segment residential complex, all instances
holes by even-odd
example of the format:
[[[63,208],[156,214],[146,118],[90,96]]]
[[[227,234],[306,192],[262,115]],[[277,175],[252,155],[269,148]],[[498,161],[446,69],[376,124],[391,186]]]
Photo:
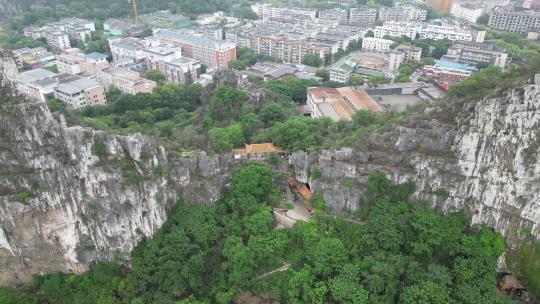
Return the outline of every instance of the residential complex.
[[[105,54],[98,53],[94,52],[89,54],[84,54],[81,50],[74,48],[66,50],[61,54],[57,56],[56,61],[57,68],[60,73],[66,73],[74,75],[84,73],[92,75],[100,71],[109,66],[107,59]]]
[[[109,41],[114,61],[114,66],[121,67],[140,73],[142,73],[150,69],[154,69],[158,70],[166,76],[167,82],[174,83],[188,83],[195,82],[200,76],[201,72],[201,61],[191,58],[195,54],[203,54],[202,58],[210,57],[208,48],[198,47],[190,47],[193,45],[180,45],[181,41],[168,38],[164,39],[161,36],[144,39],[128,38],[118,39],[110,39]],[[214,52],[214,56],[219,57],[218,52]],[[174,33],[171,37],[177,37]]]
[[[476,22],[478,18],[484,14],[484,8],[475,4],[465,3],[461,3],[457,2],[453,4],[450,13],[457,18],[463,19],[469,22],[474,23]]]
[[[425,21],[427,17],[427,10],[409,6],[396,6],[394,7],[383,7],[379,9],[378,14],[378,20],[381,20],[385,22],[390,21]]]
[[[164,62],[162,71],[165,76],[168,83],[192,83],[199,79],[201,72],[201,63],[197,60],[184,57],[169,61]]]
[[[448,50],[447,54],[442,57],[443,60],[456,62],[470,64],[476,64],[484,62],[496,67],[505,68],[509,61],[508,54],[504,48],[498,46],[493,43],[456,42],[455,42]]]
[[[540,28],[540,13],[532,10],[520,9],[510,6],[499,7],[492,11],[489,17],[488,26],[499,30],[521,34],[526,34],[533,29]]]
[[[451,9],[453,4],[453,0],[426,0],[426,2],[427,6],[441,13],[449,13]]]
[[[101,71],[96,74],[96,80],[105,87],[114,86],[123,92],[128,94],[147,93],[151,93],[156,86],[156,82],[140,77],[140,73],[132,71],[128,69],[117,67],[110,67]]]
[[[315,20],[317,13],[317,9],[311,9],[295,8],[285,7],[273,6],[269,4],[255,4],[250,7],[257,15],[260,18],[264,20],[276,18],[291,19],[300,19]]]
[[[28,27],[23,30],[25,36],[34,39],[44,37],[49,45],[53,47],[61,50],[70,48],[71,46],[69,38],[85,41],[90,34],[95,31],[94,22],[78,18],[66,18],[56,22],[49,23],[42,27]]]
[[[383,38],[384,36],[397,37],[405,36],[413,40],[417,38],[422,39],[434,39],[432,40],[448,39],[454,41],[458,40],[465,41],[472,41],[473,37],[473,32],[455,26],[447,25],[439,25],[414,22],[388,22],[381,26],[375,27],[374,34],[375,38]]]
[[[56,98],[62,101],[71,107],[78,108],[90,105],[106,104],[105,88],[95,80],[90,78],[81,78],[69,82],[63,83],[55,87],[54,94]]]
[[[389,70],[394,71],[399,68],[401,64],[409,60],[415,60],[419,61],[421,58],[422,48],[411,46],[400,45],[389,53]]]
[[[109,18],[103,22],[103,30],[110,35],[115,36],[132,35],[136,35],[141,33],[144,29],[144,27],[138,26],[131,22],[126,21],[118,19]]]
[[[307,89],[307,104],[311,111],[311,116],[315,118],[320,117],[328,117],[335,121],[343,120],[350,121],[357,110],[366,110],[374,112],[379,112],[384,109],[376,102],[364,91],[349,87],[336,88],[318,87],[311,87]]]
[[[374,24],[377,18],[377,9],[371,8],[364,7],[360,8],[351,8],[349,14],[349,24],[354,25],[361,26],[365,26],[369,25]]]
[[[229,61],[236,60],[236,45],[233,43],[220,40],[215,40],[189,35],[178,31],[162,30],[156,30],[154,36],[161,40],[163,42],[179,45],[181,46],[183,56],[198,60],[202,63],[208,65],[209,67],[222,68],[227,67]]]
[[[381,38],[365,37],[362,41],[362,51],[366,52],[377,53],[388,53],[390,50],[391,45],[394,43],[392,40],[383,39]]]

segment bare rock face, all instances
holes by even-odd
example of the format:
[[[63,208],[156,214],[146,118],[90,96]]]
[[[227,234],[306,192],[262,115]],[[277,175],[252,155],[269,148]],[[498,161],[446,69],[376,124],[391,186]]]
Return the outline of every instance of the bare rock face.
[[[150,236],[158,230],[167,218],[167,211],[176,200],[209,205],[218,198],[220,188],[227,183],[231,162],[228,156],[209,157],[203,152],[187,157],[170,157],[154,137],[137,134],[126,136],[109,135],[102,132],[80,127],[67,127],[58,122],[43,103],[24,103],[0,106],[0,284],[11,283],[28,280],[31,274],[64,271],[82,272],[94,261],[126,256],[142,236]]]
[[[463,210],[471,217],[473,223],[484,223],[502,233],[511,245],[517,240],[522,229],[530,229],[535,236],[540,237],[540,131],[540,84],[525,85],[523,90],[515,90],[502,97],[491,98],[475,103],[465,104],[462,113],[469,113],[459,124],[446,124],[434,119],[415,119],[403,125],[395,125],[391,129],[378,131],[369,138],[366,145],[353,149],[344,149],[311,153],[298,152],[289,157],[289,162],[295,169],[297,180],[309,183],[313,191],[321,190],[327,203],[336,210],[355,211],[361,206],[369,175],[378,170],[385,172],[394,183],[415,182],[417,190],[412,200],[437,209],[443,214]],[[320,178],[312,178],[312,172],[316,168],[322,173]]]

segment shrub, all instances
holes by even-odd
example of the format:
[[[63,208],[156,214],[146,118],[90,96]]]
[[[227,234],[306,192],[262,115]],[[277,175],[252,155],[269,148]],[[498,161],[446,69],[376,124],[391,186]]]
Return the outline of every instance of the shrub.
[[[449,193],[445,188],[441,187],[437,189],[434,193],[436,195],[445,199],[447,199],[449,197]]]

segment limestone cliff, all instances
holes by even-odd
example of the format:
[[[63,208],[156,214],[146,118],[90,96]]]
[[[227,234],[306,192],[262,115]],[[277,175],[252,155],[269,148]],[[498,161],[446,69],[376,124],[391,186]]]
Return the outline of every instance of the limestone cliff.
[[[376,132],[355,149],[345,149],[308,154],[303,152],[294,153],[290,158],[290,163],[296,170],[297,179],[310,184],[312,190],[323,192],[326,202],[336,210],[356,211],[361,205],[367,179],[372,172],[379,170],[386,172],[394,183],[413,181],[416,185],[415,201],[431,206],[444,213],[463,210],[471,217],[473,223],[484,223],[502,233],[512,245],[523,228],[530,229],[536,237],[540,236],[540,161],[539,157],[540,137],[540,83],[537,76],[536,84],[525,85],[523,89],[512,91],[501,96],[464,104],[459,110],[461,116],[456,123],[448,123],[448,114],[436,107],[427,109],[424,115],[416,115],[406,123]],[[316,168],[322,173],[320,178],[314,179],[312,173]]]
[[[165,149],[155,137],[138,134],[115,135],[80,127],[67,127],[61,117],[54,117],[44,103],[0,104],[0,284],[27,280],[31,274],[58,271],[84,271],[93,261],[124,257],[143,235],[152,235],[166,221],[168,207],[179,199],[194,203],[212,203],[218,196],[219,190],[227,184],[230,171],[235,164],[228,155],[208,157],[204,152],[183,155]],[[459,108],[452,115],[443,108],[434,106],[410,118],[407,122],[379,130],[352,148],[314,153],[297,152],[291,155],[289,161],[299,180],[309,183],[313,190],[321,190],[328,204],[336,210],[356,211],[361,205],[368,176],[377,170],[385,171],[394,182],[412,181],[418,186],[414,199],[445,213],[464,209],[475,223],[485,223],[504,234],[512,243],[522,228],[530,228],[536,236],[540,235],[540,163],[538,158],[540,115],[540,87],[538,83],[506,94],[476,102],[459,103]],[[462,113],[457,120],[453,118],[455,113]]]
[[[207,157],[204,152],[186,157],[168,155],[154,137],[135,134],[127,136],[111,135],[80,127],[67,127],[55,119],[44,103],[23,103],[14,105],[2,105],[0,111],[0,284],[28,279],[30,274],[57,271],[70,271],[79,272],[85,270],[92,261],[120,257],[128,253],[143,235],[149,236],[156,232],[166,219],[167,210],[174,201],[181,199],[195,203],[212,203],[217,197],[221,186],[227,182],[229,169],[232,164],[227,156]]]

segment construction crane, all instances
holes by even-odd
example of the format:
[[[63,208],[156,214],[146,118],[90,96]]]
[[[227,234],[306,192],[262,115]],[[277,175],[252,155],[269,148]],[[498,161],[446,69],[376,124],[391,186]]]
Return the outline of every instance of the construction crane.
[[[132,13],[134,21],[135,24],[139,24],[138,10],[137,7],[137,0],[128,0],[129,4],[130,3],[132,11]]]

